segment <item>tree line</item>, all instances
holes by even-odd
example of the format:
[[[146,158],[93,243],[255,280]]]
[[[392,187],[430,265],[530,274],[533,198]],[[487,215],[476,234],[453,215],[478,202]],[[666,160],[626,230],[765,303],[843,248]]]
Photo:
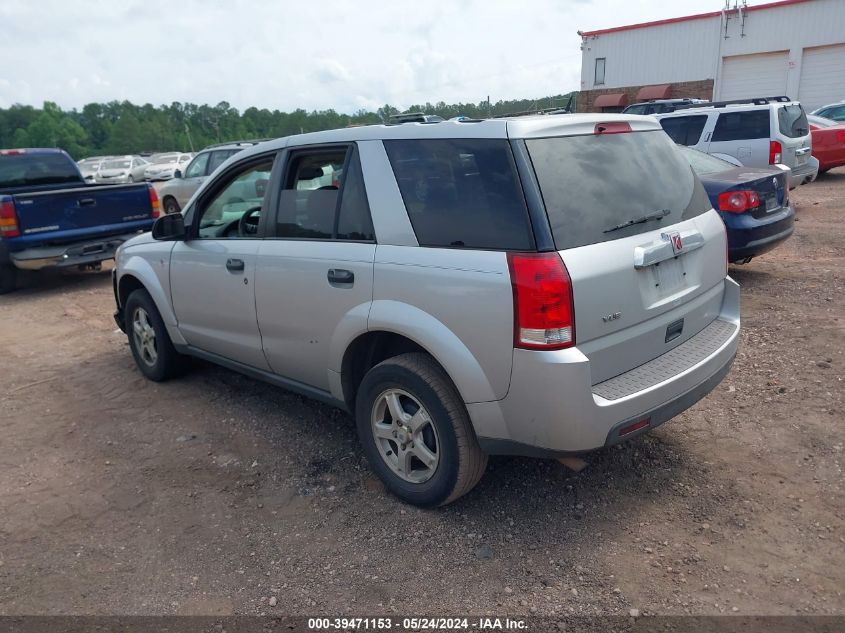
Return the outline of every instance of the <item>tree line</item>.
[[[241,112],[224,101],[213,106],[176,102],[156,107],[150,104],[136,105],[127,101],[106,103],[90,103],[79,109],[64,110],[52,102],[44,102],[42,108],[17,104],[0,111],[0,148],[33,147],[58,147],[67,151],[74,159],[101,154],[119,155],[163,151],[197,151],[210,144],[241,139],[274,138],[295,134],[360,125],[379,123],[401,111],[387,104],[375,112],[360,110],[352,114],[337,113],[334,109],[307,111],[301,108],[290,112],[251,107]],[[446,118],[463,115],[473,118],[481,118],[531,110],[565,107],[572,93],[536,99],[502,100],[492,103],[487,102],[447,104],[443,102],[413,105],[404,111],[439,115]]]

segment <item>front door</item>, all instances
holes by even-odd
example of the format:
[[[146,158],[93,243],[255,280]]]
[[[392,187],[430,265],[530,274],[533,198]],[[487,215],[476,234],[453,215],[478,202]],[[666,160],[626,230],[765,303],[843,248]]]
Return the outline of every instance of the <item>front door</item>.
[[[276,217],[267,227],[267,235],[259,251],[256,284],[256,305],[266,358],[275,373],[325,391],[329,390],[329,376],[330,364],[331,340],[339,330],[364,332],[373,290],[375,239],[360,164],[352,146],[293,151],[288,159]]]
[[[181,333],[191,346],[260,369],[270,369],[263,354],[256,314],[254,294],[257,256],[261,242],[257,233],[266,184],[271,172],[273,155],[253,159],[247,163],[236,165],[216,180],[220,183],[209,188],[208,194],[198,200],[191,224],[191,239],[178,243],[172,251],[171,282],[172,301]]]

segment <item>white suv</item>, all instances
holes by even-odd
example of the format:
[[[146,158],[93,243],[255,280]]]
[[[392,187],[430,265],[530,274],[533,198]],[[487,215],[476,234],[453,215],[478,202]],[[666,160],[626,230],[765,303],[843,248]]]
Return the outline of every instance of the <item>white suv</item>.
[[[818,172],[818,160],[811,156],[811,139],[808,121],[800,103],[783,96],[739,101],[678,106],[674,112],[654,115],[667,133],[675,142],[734,162],[738,160],[743,166],[760,167],[782,164],[792,169],[790,188],[815,180]]]

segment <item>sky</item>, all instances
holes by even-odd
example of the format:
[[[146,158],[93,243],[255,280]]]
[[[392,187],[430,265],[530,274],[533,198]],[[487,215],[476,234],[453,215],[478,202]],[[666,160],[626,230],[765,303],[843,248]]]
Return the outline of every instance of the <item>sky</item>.
[[[722,9],[724,0],[442,0],[408,1],[172,0],[1,0],[0,5],[0,108],[16,103],[40,106],[46,99],[66,108],[79,108],[87,103],[120,100],[158,105],[176,101],[215,104],[225,100],[241,111],[251,106],[280,110],[332,108],[343,113],[376,109],[386,103],[401,108],[428,101],[462,102],[541,97],[580,88],[580,38],[578,32]]]

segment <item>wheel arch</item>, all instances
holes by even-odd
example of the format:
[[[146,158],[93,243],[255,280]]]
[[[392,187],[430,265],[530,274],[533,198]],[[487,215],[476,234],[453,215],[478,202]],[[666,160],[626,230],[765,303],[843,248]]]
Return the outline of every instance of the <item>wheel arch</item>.
[[[171,305],[169,287],[165,288],[159,276],[148,261],[144,257],[137,256],[129,258],[122,263],[118,271],[117,288],[118,299],[122,309],[125,305],[126,300],[133,290],[142,289],[147,291],[159,312],[171,338],[174,344],[184,344],[185,342],[178,330],[176,317]],[[169,279],[168,272],[166,268],[162,273],[165,279]]]
[[[371,306],[367,330],[359,333],[344,347],[338,359],[333,365],[339,372],[344,401],[353,410],[358,387],[364,375],[370,368],[391,357],[408,352],[417,351],[426,353],[438,363],[456,387],[464,403],[496,400],[494,390],[477,359],[457,336],[435,317],[414,306],[394,301],[375,301]]]

